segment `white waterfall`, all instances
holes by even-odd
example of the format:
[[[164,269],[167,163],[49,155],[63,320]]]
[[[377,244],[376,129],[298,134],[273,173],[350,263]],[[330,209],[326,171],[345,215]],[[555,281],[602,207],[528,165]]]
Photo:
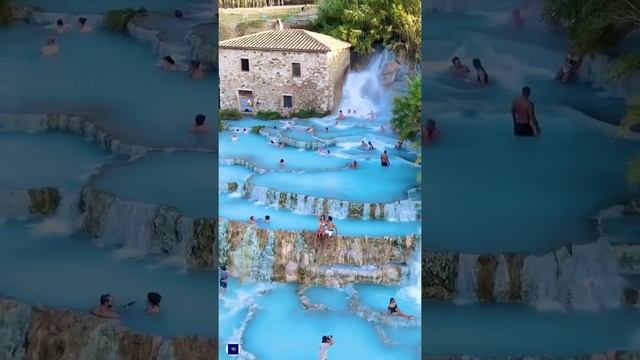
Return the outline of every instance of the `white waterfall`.
[[[462,304],[475,301],[476,297],[477,282],[476,271],[476,267],[478,255],[472,254],[460,254],[458,262],[458,273],[456,281],[456,293],[454,302]]]
[[[594,310],[600,308],[615,308],[622,304],[623,280],[618,273],[616,256],[610,245],[606,241],[600,240],[594,243],[579,245],[573,245],[571,253],[565,248],[552,253],[541,256],[530,256],[525,259],[522,272],[523,284],[523,293],[525,300],[542,310],[559,309]]]
[[[343,87],[342,102],[341,100],[340,109],[356,109],[359,114],[364,117],[371,111],[378,114],[382,111],[389,111],[389,107],[391,103],[389,91],[385,89],[382,80],[382,72],[385,64],[394,57],[393,53],[386,49],[380,53],[375,55],[370,61],[366,68],[357,72],[349,72]],[[386,108],[382,108],[383,104],[387,104]]]
[[[110,244],[120,245],[124,248],[121,254],[124,255],[129,251],[133,255],[142,256],[147,254],[151,246],[152,234],[151,222],[158,207],[157,205],[138,203],[129,201],[125,201],[115,198],[112,202],[106,214],[102,220],[101,229],[101,241]]]
[[[406,297],[413,300],[416,304],[420,305],[422,297],[422,253],[420,244],[419,242],[409,264],[409,272],[407,280],[406,278],[405,286],[401,289],[400,294],[402,297]]]
[[[71,235],[81,228],[81,218],[79,215],[79,208],[80,192],[75,191],[71,194],[67,191],[61,191],[61,200],[54,217],[48,217],[44,219],[34,227],[32,231],[39,236],[43,236],[50,235],[62,237]]]

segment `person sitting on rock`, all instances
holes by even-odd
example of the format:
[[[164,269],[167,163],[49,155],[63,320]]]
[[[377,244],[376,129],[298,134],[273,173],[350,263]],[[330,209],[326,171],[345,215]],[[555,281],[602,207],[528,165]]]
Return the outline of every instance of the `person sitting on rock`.
[[[159,313],[160,311],[160,304],[161,298],[162,298],[160,294],[156,292],[149,292],[147,295],[147,306],[145,312],[150,315],[155,315]]]
[[[316,239],[320,238],[324,235],[326,228],[326,217],[323,213],[319,218],[319,228],[317,232],[316,233]]]
[[[328,220],[327,221],[325,230],[324,234],[328,236],[329,238],[337,234],[337,226],[333,223],[333,219],[332,216],[328,216]]]
[[[411,319],[414,317],[413,316],[405,314],[401,311],[400,310],[394,298],[390,298],[390,301],[388,307],[388,311],[389,315],[396,316],[400,316],[407,319]]]
[[[112,310],[114,303],[113,299],[110,294],[103,294],[100,298],[100,304],[98,307],[94,308],[91,314],[95,316],[107,319],[118,319],[121,317],[117,313]]]

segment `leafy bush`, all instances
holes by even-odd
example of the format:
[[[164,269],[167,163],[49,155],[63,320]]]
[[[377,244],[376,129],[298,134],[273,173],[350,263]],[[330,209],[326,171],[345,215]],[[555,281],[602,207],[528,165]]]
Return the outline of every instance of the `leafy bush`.
[[[286,117],[284,116],[278,112],[274,111],[259,111],[255,114],[257,118],[263,120],[278,120],[283,119]]]
[[[111,30],[115,32],[125,32],[127,29],[127,24],[137,15],[145,14],[147,11],[143,6],[137,10],[131,8],[111,10],[107,12],[104,22],[106,27]]]
[[[12,21],[13,17],[12,6],[10,1],[8,0],[0,0],[0,25],[7,25]]]
[[[325,0],[319,5],[318,16],[314,24],[314,30],[323,33],[327,34],[352,44],[354,52],[361,55],[368,55],[374,52],[377,46],[382,45],[394,50],[398,54],[410,61],[418,63],[420,58],[421,48],[421,0],[370,0],[366,1],[350,0]]]
[[[421,132],[422,116],[421,78],[422,77],[418,76],[413,79],[409,79],[408,84],[408,94],[404,96],[398,96],[393,99],[393,104],[391,125],[398,135],[401,140],[412,140]]]
[[[219,112],[219,119],[222,120],[237,120],[242,118],[242,116],[241,112],[237,109],[220,109]]]
[[[291,113],[291,117],[296,118],[315,118],[322,117],[328,115],[327,113],[321,113],[315,109],[313,108],[306,108],[308,109],[304,109]]]

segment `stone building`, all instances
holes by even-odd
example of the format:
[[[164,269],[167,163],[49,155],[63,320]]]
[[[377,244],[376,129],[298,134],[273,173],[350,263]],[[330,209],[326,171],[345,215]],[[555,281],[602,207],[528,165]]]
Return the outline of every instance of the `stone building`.
[[[277,111],[284,114],[299,110],[311,108],[321,112],[331,112],[338,106],[344,80],[350,64],[350,44],[325,35],[300,29],[284,29],[278,28],[219,42],[220,105],[222,109],[239,109],[243,112],[249,113],[259,111]]]

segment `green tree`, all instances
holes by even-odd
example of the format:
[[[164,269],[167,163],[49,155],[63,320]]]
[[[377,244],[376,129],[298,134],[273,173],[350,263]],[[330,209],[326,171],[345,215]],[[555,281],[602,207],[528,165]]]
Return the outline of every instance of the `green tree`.
[[[617,80],[640,71],[640,53],[619,54],[618,48],[621,43],[632,31],[640,29],[640,1],[634,0],[545,0],[544,19],[549,23],[563,27],[566,31],[573,46],[580,55],[585,55],[598,52],[606,53],[617,57],[617,62],[608,75],[610,80]],[[627,113],[620,125],[621,130],[626,131],[640,126],[640,97],[628,98]],[[630,163],[627,178],[629,185],[633,187],[640,185],[640,152],[633,159]]]
[[[369,55],[380,45],[393,49],[400,56],[418,64],[420,59],[421,41],[421,0],[325,0],[320,3],[318,11],[318,16],[312,28],[316,31],[327,34],[352,44],[354,52],[361,55]]]
[[[408,90],[407,95],[395,97],[393,103],[391,125],[402,141],[409,140],[415,140],[417,135],[421,132],[422,116],[421,76],[416,77],[408,80]]]

